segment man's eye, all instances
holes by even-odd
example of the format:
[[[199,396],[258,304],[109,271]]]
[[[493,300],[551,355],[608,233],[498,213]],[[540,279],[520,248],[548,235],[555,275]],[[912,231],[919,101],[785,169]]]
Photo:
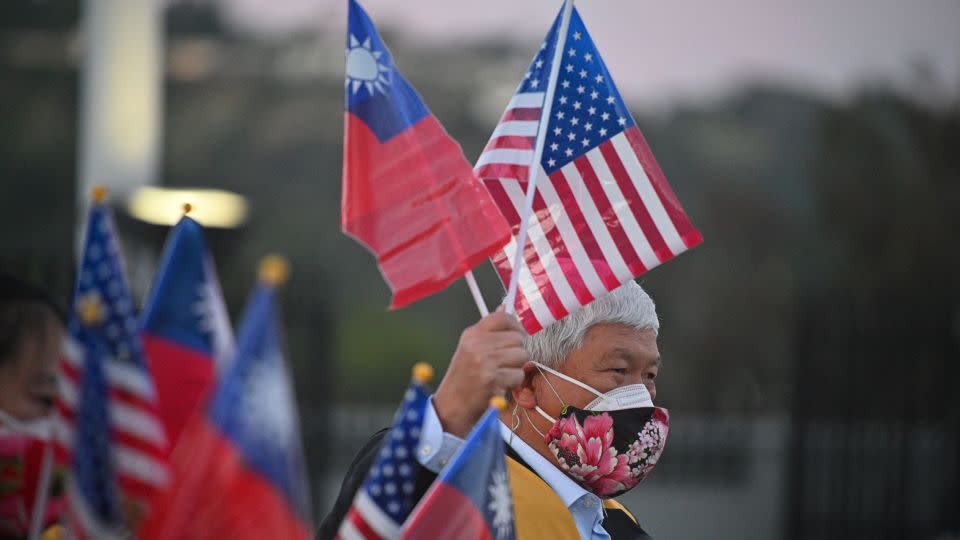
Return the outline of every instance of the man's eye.
[[[625,375],[627,370],[624,368],[614,368],[609,371],[612,371],[622,375]]]

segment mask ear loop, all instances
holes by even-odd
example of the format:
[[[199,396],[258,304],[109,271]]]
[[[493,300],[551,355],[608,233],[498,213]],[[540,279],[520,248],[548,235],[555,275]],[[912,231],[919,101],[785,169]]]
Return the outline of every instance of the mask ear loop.
[[[536,361],[535,364],[543,376],[543,370],[546,370],[558,377],[578,386],[592,393],[598,397],[602,397],[605,395],[592,387],[578,380],[568,376]],[[560,402],[566,405],[564,401],[559,395],[547,378],[546,378],[544,374],[544,378],[555,394]]]
[[[528,413],[526,409],[523,411],[527,421],[530,425],[540,436],[545,438],[546,437],[536,426],[531,420]]]
[[[512,446],[513,437],[520,424],[520,421],[518,413],[519,404],[517,403],[511,413],[512,421],[511,431],[510,438],[508,444]]]

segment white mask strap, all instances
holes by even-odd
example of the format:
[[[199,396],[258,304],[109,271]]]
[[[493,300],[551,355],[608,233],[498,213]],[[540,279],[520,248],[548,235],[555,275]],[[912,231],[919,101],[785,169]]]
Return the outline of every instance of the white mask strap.
[[[541,369],[541,374],[544,369],[557,376],[588,391],[599,397],[603,397],[603,394],[590,386],[576,379],[572,378],[549,367],[538,362],[534,362],[538,369]],[[546,377],[544,377],[552,389],[553,389],[552,385]],[[563,403],[565,402],[557,395],[558,399]],[[554,389],[554,393],[556,394],[556,390]]]
[[[523,412],[527,420],[530,425],[542,438],[546,436],[536,427],[535,423],[532,422],[526,409],[524,409]],[[552,424],[554,422],[549,416],[537,406],[536,409],[539,413],[549,420]]]

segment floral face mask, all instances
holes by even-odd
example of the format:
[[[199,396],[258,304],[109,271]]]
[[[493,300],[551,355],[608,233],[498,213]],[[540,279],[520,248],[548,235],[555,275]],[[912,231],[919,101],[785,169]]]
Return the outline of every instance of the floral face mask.
[[[567,405],[545,375],[547,383],[564,406],[559,418],[555,419],[537,406],[535,410],[554,425],[544,434],[531,424],[536,431],[542,435],[562,470],[582,487],[602,498],[616,497],[635,487],[648,476],[662,454],[669,428],[669,416],[666,409],[654,406],[646,386],[642,384],[624,386],[604,394],[581,382],[537,362],[538,369],[547,371],[595,394],[597,398],[582,409]]]

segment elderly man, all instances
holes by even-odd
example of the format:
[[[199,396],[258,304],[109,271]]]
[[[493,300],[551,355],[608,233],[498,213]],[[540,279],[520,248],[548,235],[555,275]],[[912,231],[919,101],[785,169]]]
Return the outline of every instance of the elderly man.
[[[420,497],[488,406],[491,396],[507,394],[511,402],[501,416],[514,502],[518,538],[553,538],[636,539],[649,538],[632,514],[612,498],[636,486],[650,471],[662,452],[667,430],[666,412],[653,406],[660,360],[656,339],[659,326],[653,301],[635,282],[630,282],[533,336],[526,336],[514,317],[498,311],[463,332],[447,372],[431,402],[424,421],[418,455],[422,467],[416,491]],[[321,527],[320,538],[332,537],[368,471],[385,432],[380,432],[362,449],[349,470],[337,502]]]

